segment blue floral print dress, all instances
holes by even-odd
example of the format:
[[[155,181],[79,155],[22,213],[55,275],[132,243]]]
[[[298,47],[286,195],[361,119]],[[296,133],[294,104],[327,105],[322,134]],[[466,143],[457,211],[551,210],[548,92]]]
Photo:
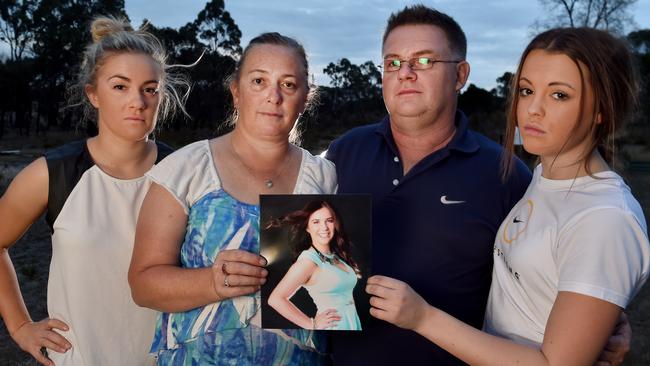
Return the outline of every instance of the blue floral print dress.
[[[260,328],[260,294],[256,293],[210,304],[188,311],[176,313],[161,313],[158,318],[151,351],[157,355],[158,365],[319,365],[326,361],[324,336],[316,332],[301,329],[281,330],[266,330]],[[240,249],[259,254],[259,206],[249,204],[238,201],[221,188],[208,141],[204,140],[189,145],[179,150],[161,162],[148,175],[153,181],[167,189],[177,200],[188,215],[186,234],[181,248],[180,259],[182,268],[210,268],[221,249]],[[294,194],[323,194],[334,193],[336,189],[336,175],[333,163],[313,156],[303,149],[301,167]]]

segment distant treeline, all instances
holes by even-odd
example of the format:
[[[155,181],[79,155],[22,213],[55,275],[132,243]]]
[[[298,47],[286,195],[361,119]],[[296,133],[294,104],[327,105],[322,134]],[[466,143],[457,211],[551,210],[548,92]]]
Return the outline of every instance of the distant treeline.
[[[9,46],[10,52],[0,64],[0,147],[4,133],[15,131],[22,135],[36,134],[45,136],[50,131],[66,131],[78,128],[83,112],[78,108],[70,108],[66,99],[67,86],[74,81],[84,47],[91,41],[88,28],[93,17],[108,14],[127,17],[123,0],[98,1],[88,0],[26,1],[0,0],[0,40]],[[194,20],[177,29],[149,24],[148,29],[164,43],[170,55],[170,62],[176,64],[192,64],[202,55],[201,60],[195,67],[185,70],[194,84],[186,107],[192,118],[177,116],[162,127],[166,131],[165,136],[176,136],[175,145],[185,144],[192,134],[176,133],[180,131],[208,131],[212,134],[223,132],[228,128],[217,129],[231,111],[230,98],[223,80],[231,73],[242,50],[240,29],[225,8],[223,0],[212,0],[207,3]],[[311,113],[305,117],[303,142],[308,148],[323,147],[325,143],[349,128],[374,121],[386,114],[381,93],[381,70],[371,61],[357,65],[344,58],[328,65],[323,71],[331,80],[331,86],[320,87],[318,103]],[[497,81],[497,87],[488,91],[472,84],[460,95],[459,106],[470,118],[472,127],[499,142],[505,123],[505,106],[512,74],[506,71]],[[640,109],[632,128],[645,132],[628,134],[628,141],[647,145],[650,117],[650,29],[631,32],[627,38],[637,58],[639,67]],[[82,127],[90,135],[96,130],[91,122]]]

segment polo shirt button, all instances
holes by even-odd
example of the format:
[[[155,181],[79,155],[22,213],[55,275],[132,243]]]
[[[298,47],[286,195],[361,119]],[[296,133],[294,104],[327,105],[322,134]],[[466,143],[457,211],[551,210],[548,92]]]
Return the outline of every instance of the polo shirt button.
[[[399,162],[399,159],[396,155],[393,160],[395,161],[393,162]]]
[[[399,183],[398,179],[394,179],[392,182],[394,186],[397,186]]]

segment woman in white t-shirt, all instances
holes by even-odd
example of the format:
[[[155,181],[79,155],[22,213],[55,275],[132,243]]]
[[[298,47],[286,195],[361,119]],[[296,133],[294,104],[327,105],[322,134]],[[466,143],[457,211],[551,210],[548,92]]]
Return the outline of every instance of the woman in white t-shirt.
[[[526,193],[502,224],[495,239],[492,284],[485,317],[484,331],[477,330],[426,303],[405,283],[386,277],[376,276],[369,279],[367,289],[371,295],[372,315],[402,327],[414,330],[462,360],[472,365],[590,365],[594,363],[615,326],[619,315],[646,281],[650,264],[650,250],[645,219],[640,206],[621,177],[611,170],[613,137],[631,111],[636,95],[636,84],[632,57],[624,42],[603,31],[586,28],[551,29],[537,36],[524,51],[513,85],[506,141],[510,155],[504,161],[504,175],[509,174],[514,128],[519,126],[525,150],[539,156],[541,162]]]
[[[133,30],[127,21],[113,18],[97,18],[91,25],[93,42],[86,47],[73,102],[83,105],[86,113],[97,126],[99,134],[88,139],[71,143],[48,152],[21,171],[12,182],[0,201],[0,312],[13,340],[40,363],[46,365],[145,365],[153,362],[147,351],[155,322],[155,312],[137,306],[131,298],[127,277],[135,232],[136,217],[150,183],[144,174],[172,150],[169,146],[148,139],[158,119],[162,119],[175,107],[183,108],[178,91],[173,90],[182,79],[169,73],[164,49],[154,36],[143,30]],[[47,300],[49,318],[33,322],[21,296],[15,271],[7,250],[44,211],[52,232],[52,257],[49,271]]]

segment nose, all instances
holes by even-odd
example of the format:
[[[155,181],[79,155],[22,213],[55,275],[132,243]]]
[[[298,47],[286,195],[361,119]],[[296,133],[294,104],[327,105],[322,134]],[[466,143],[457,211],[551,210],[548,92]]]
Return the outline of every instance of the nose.
[[[273,104],[280,104],[282,100],[282,96],[280,87],[278,86],[274,86],[270,88],[267,97],[267,102]]]
[[[318,225],[320,225],[319,229],[322,231],[324,231],[328,229],[328,226],[326,222],[320,222],[320,224]]]
[[[528,105],[527,110],[527,111],[530,116],[544,116],[543,95],[539,94],[535,94],[529,99],[530,101]]]
[[[132,90],[132,94],[130,97],[130,104],[129,102],[130,107],[138,110],[142,110],[146,108],[147,106],[145,96],[140,90],[136,90],[134,87]]]
[[[412,69],[410,64],[407,62],[403,62],[400,68],[397,72],[400,80],[416,80],[417,78],[417,73]]]

